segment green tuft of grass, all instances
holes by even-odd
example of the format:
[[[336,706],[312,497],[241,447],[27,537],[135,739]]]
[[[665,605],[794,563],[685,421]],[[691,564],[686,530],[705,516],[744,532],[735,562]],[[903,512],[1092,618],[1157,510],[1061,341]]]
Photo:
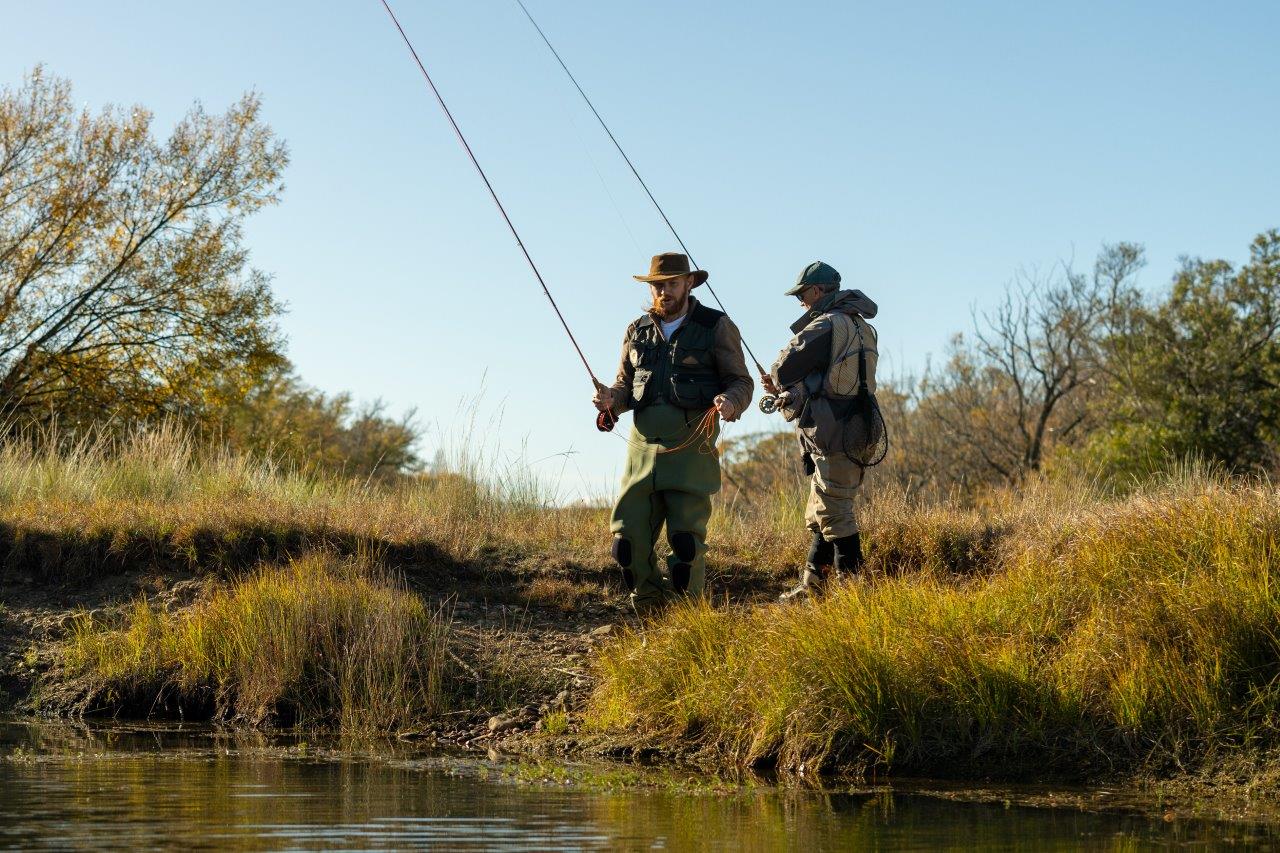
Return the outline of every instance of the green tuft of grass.
[[[562,710],[548,713],[542,720],[542,732],[549,737],[554,737],[561,736],[567,733],[569,728],[568,713]]]
[[[280,722],[332,726],[354,733],[395,732],[444,710],[447,704],[446,662],[449,619],[428,610],[420,599],[368,565],[315,554],[283,568],[264,568],[184,611],[168,613],[139,600],[119,627],[106,627],[85,616],[77,620],[66,647],[66,666],[84,680],[90,697],[88,707],[99,704],[117,709],[173,700],[179,709],[211,707],[215,716],[257,725]]]

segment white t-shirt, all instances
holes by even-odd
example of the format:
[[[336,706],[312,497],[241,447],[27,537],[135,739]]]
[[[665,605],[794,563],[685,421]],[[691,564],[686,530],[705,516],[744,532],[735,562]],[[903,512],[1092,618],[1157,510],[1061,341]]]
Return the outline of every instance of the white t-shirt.
[[[688,315],[688,311],[686,307],[686,311],[676,318],[670,321],[659,320],[659,324],[663,335],[667,340],[670,340],[675,331],[679,329]]]

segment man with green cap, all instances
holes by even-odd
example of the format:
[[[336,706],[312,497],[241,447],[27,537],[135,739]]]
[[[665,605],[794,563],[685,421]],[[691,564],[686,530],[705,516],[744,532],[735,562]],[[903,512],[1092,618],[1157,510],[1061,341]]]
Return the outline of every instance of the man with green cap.
[[[862,463],[842,446],[845,427],[859,402],[854,395],[834,392],[831,380],[834,371],[851,368],[855,373],[845,387],[862,386],[874,395],[877,342],[876,331],[865,321],[876,316],[877,305],[859,290],[841,290],[841,275],[830,265],[818,260],[806,266],[786,295],[796,296],[807,311],[790,327],[794,335],[772,366],[770,374],[761,376],[762,384],[770,394],[780,395],[785,418],[795,421],[805,470],[811,477],[810,495],[805,519],[813,539],[799,585],[782,596],[786,600],[818,593],[834,575],[857,572],[862,564],[861,542],[853,501],[866,473]]]
[[[633,277],[649,285],[652,306],[626,329],[619,369],[612,387],[599,386],[592,402],[607,420],[631,409],[634,419],[620,494],[611,516],[612,555],[621,568],[636,612],[646,611],[681,594],[700,595],[705,585],[706,530],[711,511],[710,496],[720,489],[720,468],[715,443],[718,433],[717,417],[735,422],[751,403],[753,382],[743,356],[739,330],[725,314],[701,304],[689,293],[709,277],[705,270],[691,270],[687,256],[673,252],[653,256],[649,273]],[[664,525],[670,549],[666,573],[659,571],[654,545]]]

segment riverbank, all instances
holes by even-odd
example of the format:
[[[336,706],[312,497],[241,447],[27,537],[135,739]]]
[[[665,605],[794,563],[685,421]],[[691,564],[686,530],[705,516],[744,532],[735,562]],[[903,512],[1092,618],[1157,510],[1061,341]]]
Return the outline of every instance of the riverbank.
[[[246,727],[315,726],[479,746],[532,734],[538,727],[564,733],[592,685],[590,652],[629,618],[619,577],[607,561],[607,510],[598,507],[556,508],[540,497],[535,484],[516,477],[479,479],[474,460],[457,459],[461,474],[430,475],[382,485],[294,475],[244,458],[209,452],[174,434],[159,433],[119,446],[97,445],[53,452],[7,446],[0,458],[0,708],[36,715],[211,719]],[[712,585],[739,600],[775,593],[785,581],[776,570],[757,570],[749,561],[771,527],[748,531],[743,516],[720,514],[719,529],[736,547],[712,569]]]
[[[872,573],[807,606],[681,607],[644,633],[605,647],[599,661],[600,680],[585,717],[601,731],[631,731],[638,740],[701,754],[715,764],[770,767],[789,774],[832,773],[1010,780],[1159,779],[1170,776],[1234,777],[1237,781],[1274,779],[1280,736],[1280,500],[1275,489],[1187,476],[1126,497],[1080,496],[991,509],[996,535],[979,573],[968,576],[926,569],[892,575]]]
[[[742,772],[765,769],[791,781],[922,776],[945,779],[1146,784],[1265,797],[1278,767],[1280,601],[1275,585],[1280,503],[1273,489],[1189,474],[1124,497],[1052,483],[992,497],[980,508],[914,504],[900,496],[873,493],[864,513],[870,548],[866,575],[817,604],[783,607],[772,602],[791,580],[804,546],[795,506],[783,494],[749,508],[719,506],[713,523],[709,604],[675,608],[645,626],[634,621],[608,557],[605,509],[551,507],[508,483],[503,491],[460,476],[435,476],[387,487],[299,478],[227,457],[203,456],[179,443],[141,440],[113,454],[0,455],[0,687],[4,707],[28,715],[204,720],[257,729],[296,726],[530,755],[601,756]]]

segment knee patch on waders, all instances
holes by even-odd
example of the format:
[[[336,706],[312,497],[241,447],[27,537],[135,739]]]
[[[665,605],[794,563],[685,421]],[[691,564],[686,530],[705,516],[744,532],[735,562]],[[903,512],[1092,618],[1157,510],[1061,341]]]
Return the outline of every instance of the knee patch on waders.
[[[813,567],[832,566],[836,560],[836,552],[835,543],[826,541],[819,531],[813,531],[813,539],[807,557],[807,562]]]
[[[694,560],[697,550],[697,543],[694,535],[686,531],[678,531],[671,534],[670,543],[674,554],[682,563],[689,563]]]
[[[863,561],[860,540],[860,534],[855,533],[849,536],[839,538],[834,541],[835,557],[835,563],[837,570],[847,572],[856,572],[861,568]]]
[[[634,574],[630,567],[632,560],[632,549],[630,541],[622,537],[615,537],[611,552],[614,559],[623,570],[624,581],[629,591],[634,591],[636,586]]]
[[[683,593],[687,591],[690,583],[691,575],[691,565],[682,562],[674,565],[671,569],[671,579],[674,589],[678,592]]]

